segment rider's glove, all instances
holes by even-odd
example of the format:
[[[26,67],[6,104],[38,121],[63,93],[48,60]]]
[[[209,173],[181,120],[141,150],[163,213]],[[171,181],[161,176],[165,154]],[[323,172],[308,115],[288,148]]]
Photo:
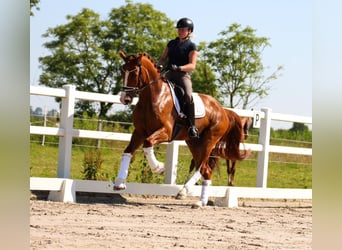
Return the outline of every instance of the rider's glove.
[[[181,67],[173,64],[172,63],[171,68],[173,71],[181,71],[180,68]]]
[[[164,67],[163,66],[162,64],[159,64],[158,67],[157,67],[160,72],[162,72]]]

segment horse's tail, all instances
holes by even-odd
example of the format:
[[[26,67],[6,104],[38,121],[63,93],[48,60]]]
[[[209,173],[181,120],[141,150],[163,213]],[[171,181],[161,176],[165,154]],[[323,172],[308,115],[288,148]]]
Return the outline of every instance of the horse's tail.
[[[248,157],[251,151],[246,149],[240,150],[240,143],[244,143],[244,132],[240,117],[233,111],[229,110],[226,110],[226,113],[229,120],[229,124],[227,130],[225,134],[216,145],[213,151],[215,155],[217,154],[225,159],[234,160],[242,160]]]

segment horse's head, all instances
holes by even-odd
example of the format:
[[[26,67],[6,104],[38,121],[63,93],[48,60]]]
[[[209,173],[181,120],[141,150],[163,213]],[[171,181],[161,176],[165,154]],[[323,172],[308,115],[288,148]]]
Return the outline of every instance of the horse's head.
[[[158,75],[160,74],[154,62],[151,57],[144,53],[140,53],[135,55],[126,56],[123,51],[119,51],[120,56],[125,62],[121,69],[121,71],[123,82],[123,91],[121,95],[120,100],[123,104],[127,105],[132,103],[133,97],[148,85],[155,81]]]

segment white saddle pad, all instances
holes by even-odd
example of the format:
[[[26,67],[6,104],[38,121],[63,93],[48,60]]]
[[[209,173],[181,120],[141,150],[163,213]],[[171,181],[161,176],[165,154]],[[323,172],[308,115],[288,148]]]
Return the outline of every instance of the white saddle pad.
[[[195,118],[200,118],[205,116],[205,108],[202,100],[198,94],[199,93],[192,93],[193,100],[194,102],[195,114]],[[181,112],[180,107],[179,101],[175,94],[174,90],[172,86],[170,86],[171,91],[175,107],[178,113],[181,117],[186,117],[186,115]]]

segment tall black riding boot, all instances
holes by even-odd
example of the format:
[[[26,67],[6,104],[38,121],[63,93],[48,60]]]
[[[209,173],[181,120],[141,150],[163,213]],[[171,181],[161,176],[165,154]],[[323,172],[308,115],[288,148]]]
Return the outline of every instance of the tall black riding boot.
[[[187,117],[188,119],[189,124],[188,133],[190,138],[199,138],[199,134],[197,128],[195,126],[195,118],[194,103],[192,100],[191,103],[187,103],[186,106]]]

